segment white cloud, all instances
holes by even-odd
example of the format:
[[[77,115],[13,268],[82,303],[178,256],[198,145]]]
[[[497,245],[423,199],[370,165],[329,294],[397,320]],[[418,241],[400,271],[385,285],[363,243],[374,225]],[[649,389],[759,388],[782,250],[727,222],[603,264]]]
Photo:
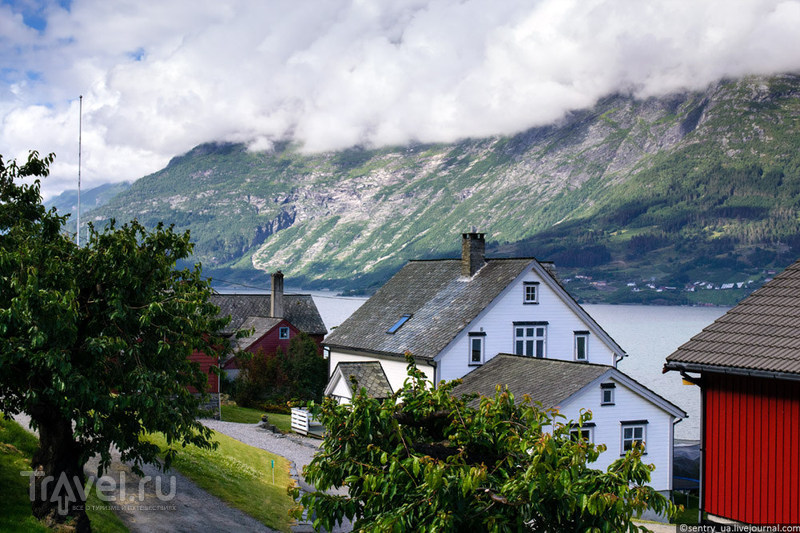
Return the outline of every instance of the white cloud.
[[[598,98],[617,90],[645,97],[686,89],[700,89],[721,77],[800,70],[800,0],[540,0],[442,0],[390,2],[359,0],[273,1],[269,2],[172,0],[158,2],[74,0],[68,10],[47,2],[36,4],[48,24],[42,32],[26,26],[18,8],[0,4],[0,154],[21,157],[30,148],[59,155],[45,190],[51,194],[70,186],[77,173],[77,95],[84,94],[83,177],[87,184],[136,178],[163,167],[170,158],[204,141],[221,140],[245,141],[262,150],[278,139],[293,138],[312,151],[336,149],[358,144],[379,145],[423,141],[444,141],[519,131],[557,120],[568,111],[592,105]]]

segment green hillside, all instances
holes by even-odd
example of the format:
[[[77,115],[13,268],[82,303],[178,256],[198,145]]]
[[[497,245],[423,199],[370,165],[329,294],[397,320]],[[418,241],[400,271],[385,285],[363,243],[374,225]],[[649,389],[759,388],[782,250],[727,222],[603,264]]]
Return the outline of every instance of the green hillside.
[[[105,205],[115,196],[128,189],[132,183],[127,182],[109,183],[92,188],[82,190],[81,195],[81,214],[91,210]],[[67,190],[43,203],[47,209],[55,207],[60,214],[70,214],[71,216],[68,222],[68,229],[73,232],[75,231],[77,207],[78,203],[78,193],[77,189]]]
[[[694,302],[733,303],[777,270],[800,256],[800,155],[800,76],[785,76],[721,82],[704,92],[639,101],[620,95],[603,99],[594,109],[572,114],[558,124],[509,136],[464,141],[446,145],[421,145],[307,155],[287,143],[270,152],[252,153],[239,144],[206,144],[172,160],[165,169],[140,180],[90,215],[96,220],[138,218],[149,225],[161,220],[191,229],[203,267],[220,279],[252,279],[255,271],[284,270],[293,285],[358,290],[375,288],[409,259],[458,255],[460,233],[474,226],[487,233],[490,254],[525,255],[554,260],[570,291],[589,301]],[[701,282],[718,288],[685,291]]]

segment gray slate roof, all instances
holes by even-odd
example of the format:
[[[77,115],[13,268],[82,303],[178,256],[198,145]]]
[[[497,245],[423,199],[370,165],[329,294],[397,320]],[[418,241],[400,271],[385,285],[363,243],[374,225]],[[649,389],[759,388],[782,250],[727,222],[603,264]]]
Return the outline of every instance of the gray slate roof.
[[[250,317],[270,317],[271,294],[212,294],[210,301],[219,307],[221,316],[231,315],[231,322],[221,334],[230,335],[241,329],[245,329],[242,324]],[[327,330],[311,295],[291,294],[284,294],[283,298],[284,310],[284,318],[300,330],[311,335],[325,335]]]
[[[497,385],[506,386],[519,402],[524,394],[530,395],[533,401],[541,402],[544,407],[555,407],[594,381],[607,374],[611,374],[615,370],[611,366],[547,359],[543,359],[507,354],[498,354],[483,365],[464,376],[461,384],[454,389],[454,394],[459,396],[470,393],[491,397],[495,395]]]
[[[350,379],[352,375],[357,381],[359,389],[365,388],[369,397],[379,399],[386,398],[391,395],[392,391],[391,387],[380,363],[376,361],[372,362],[344,362],[338,363],[336,368],[333,373],[334,376],[338,369],[341,373],[348,386],[352,386]]]
[[[760,372],[794,375],[800,375],[800,261],[796,261],[779,275],[756,291],[683,345],[667,358],[666,369],[684,369],[692,371],[711,370],[716,369],[743,373]]]
[[[436,355],[522,272],[536,259],[487,259],[487,264],[471,278],[461,277],[461,259],[451,260],[411,261],[384,285],[363,305],[325,339],[326,345],[375,353],[402,354],[409,350],[417,358],[430,360]],[[387,334],[387,330],[405,314],[412,314],[411,318],[393,334]]]

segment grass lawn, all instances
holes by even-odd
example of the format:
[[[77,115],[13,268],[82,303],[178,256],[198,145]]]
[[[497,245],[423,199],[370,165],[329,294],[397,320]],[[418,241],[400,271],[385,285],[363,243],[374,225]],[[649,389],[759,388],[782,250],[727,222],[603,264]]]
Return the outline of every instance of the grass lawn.
[[[223,434],[214,432],[214,439],[220,444],[216,451],[206,450],[191,446],[184,448],[177,444],[178,453],[172,466],[192,480],[200,487],[253,517],[269,527],[288,532],[291,522],[288,512],[295,502],[287,495],[287,487],[295,482],[289,475],[290,463],[284,458],[244,444]],[[167,445],[162,434],[151,434],[146,438],[166,451]],[[271,463],[274,459],[275,482],[273,485]]]
[[[29,497],[29,481],[27,477],[21,476],[20,472],[31,470],[30,460],[38,445],[38,439],[14,421],[6,419],[0,414],[0,498],[3,510],[0,514],[0,531],[33,532],[47,533],[51,531],[32,516]],[[94,487],[86,503],[91,509],[87,512],[93,531],[101,533],[128,532],[124,524],[112,511],[103,509],[106,504],[98,499]]]
[[[674,503],[679,504],[684,506],[684,511],[678,514],[673,521],[673,523],[680,524],[697,524],[698,522],[699,496],[693,494],[687,495],[676,491],[673,499]]]
[[[222,405],[222,421],[241,423],[257,423],[261,421],[261,416],[266,413],[257,409],[248,408],[231,405]],[[267,413],[270,423],[274,425],[283,432],[289,432],[291,429],[291,415],[279,413]]]

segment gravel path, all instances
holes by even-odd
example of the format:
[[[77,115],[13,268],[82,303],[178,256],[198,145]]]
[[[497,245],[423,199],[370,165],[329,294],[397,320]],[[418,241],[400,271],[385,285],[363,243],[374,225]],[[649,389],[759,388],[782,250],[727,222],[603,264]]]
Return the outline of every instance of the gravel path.
[[[105,494],[113,494],[114,500],[107,502],[132,532],[150,533],[185,532],[247,532],[270,533],[274,531],[239,510],[230,507],[225,503],[202,489],[173,469],[165,474],[152,465],[145,465],[142,469],[146,477],[141,478],[132,472],[129,467],[120,461],[118,452],[114,452],[112,464],[106,475],[114,480],[116,491],[104,490]],[[98,461],[95,457],[86,466],[85,471],[89,477],[96,478]],[[29,429],[30,418],[25,415],[18,415],[14,417],[24,428]],[[174,496],[172,488],[172,479],[174,479]],[[161,484],[156,483],[160,477]]]
[[[208,427],[251,446],[259,448],[284,457],[291,462],[291,473],[303,492],[310,492],[316,490],[302,478],[303,467],[310,463],[321,444],[320,440],[301,436],[293,433],[287,434],[276,434],[264,429],[260,428],[258,424],[246,424],[222,421],[211,419],[204,419],[200,421]],[[352,530],[352,524],[347,522],[334,529],[332,533],[344,533]],[[309,523],[302,523],[293,529],[296,533],[313,531]],[[343,490],[336,493],[344,494]]]

